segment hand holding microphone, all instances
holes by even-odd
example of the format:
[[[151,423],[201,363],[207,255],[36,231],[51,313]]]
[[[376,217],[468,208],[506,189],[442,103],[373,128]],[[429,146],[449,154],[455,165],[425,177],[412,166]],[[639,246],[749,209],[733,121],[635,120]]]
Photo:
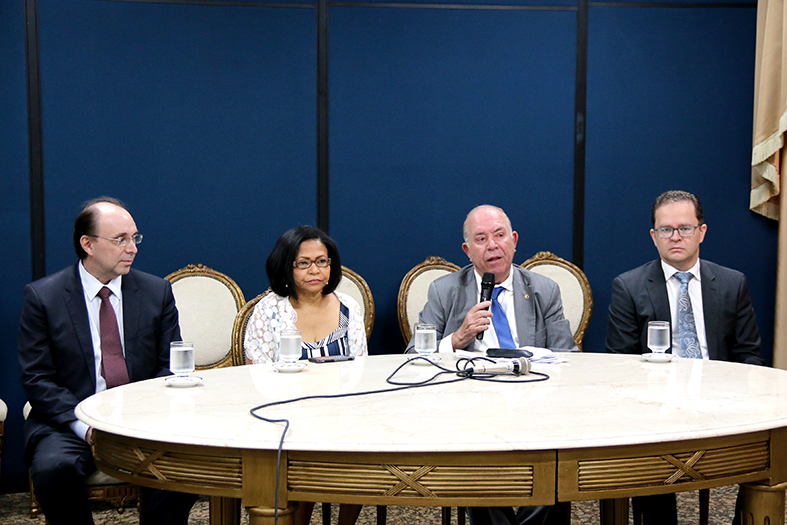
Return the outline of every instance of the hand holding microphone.
[[[480,302],[491,301],[492,296],[495,282],[495,275],[490,272],[485,272],[482,278],[480,298]],[[476,336],[477,340],[482,340],[484,335],[484,331],[480,331]]]

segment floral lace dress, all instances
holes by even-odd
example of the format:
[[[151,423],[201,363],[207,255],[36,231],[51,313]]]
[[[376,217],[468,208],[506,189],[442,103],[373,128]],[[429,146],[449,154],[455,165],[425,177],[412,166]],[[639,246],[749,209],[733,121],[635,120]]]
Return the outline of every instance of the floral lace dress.
[[[249,320],[244,343],[245,355],[255,364],[270,362],[274,360],[277,352],[281,331],[289,328],[294,330],[298,315],[287,298],[270,293],[257,304]],[[338,328],[320,342],[303,342],[302,347],[302,359],[318,356],[335,355],[349,355],[358,356],[367,354],[367,344],[363,316],[359,305],[352,297],[340,292],[334,292],[340,302],[340,320]]]

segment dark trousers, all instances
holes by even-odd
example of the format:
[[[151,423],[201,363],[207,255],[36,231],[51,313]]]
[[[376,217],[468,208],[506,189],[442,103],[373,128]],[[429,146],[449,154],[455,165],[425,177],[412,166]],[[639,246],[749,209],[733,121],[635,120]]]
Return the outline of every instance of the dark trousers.
[[[551,506],[537,506],[519,507],[516,511],[510,507],[467,507],[467,513],[471,525],[566,525],[570,523],[571,505],[565,501]]]
[[[673,493],[669,494],[645,496],[632,498],[639,506],[643,525],[677,525],[677,512],[676,495]]]
[[[43,512],[51,525],[93,525],[93,520],[84,484],[87,477],[95,471],[96,467],[89,447],[86,442],[67,430],[62,431],[51,427],[44,431],[40,432],[30,454],[30,472],[36,496]],[[181,525],[187,522],[190,510],[197,499],[196,495],[149,489],[145,489],[140,517],[140,525]]]

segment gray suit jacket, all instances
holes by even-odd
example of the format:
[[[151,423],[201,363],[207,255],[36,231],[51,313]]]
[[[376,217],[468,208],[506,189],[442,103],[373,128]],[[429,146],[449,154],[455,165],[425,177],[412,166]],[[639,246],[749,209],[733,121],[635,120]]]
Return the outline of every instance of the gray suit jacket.
[[[519,345],[541,347],[562,351],[578,351],[572,335],[568,320],[564,318],[559,286],[550,279],[527,270],[517,265],[513,265],[514,306]],[[479,302],[480,291],[478,289],[472,264],[456,272],[436,279],[429,287],[427,303],[419,316],[420,322],[434,324],[437,328],[438,343],[445,335],[454,333],[462,324],[468,311]],[[412,338],[405,352],[413,352],[414,342]],[[472,349],[473,343],[466,349]]]
[[[746,279],[742,273],[701,259],[700,265],[704,320],[710,359],[723,360],[760,365],[764,364],[760,350],[760,337]],[[607,352],[639,354],[647,352],[647,325],[649,321],[671,321],[670,310],[665,279],[659,259],[620,275],[613,281],[606,344]]]

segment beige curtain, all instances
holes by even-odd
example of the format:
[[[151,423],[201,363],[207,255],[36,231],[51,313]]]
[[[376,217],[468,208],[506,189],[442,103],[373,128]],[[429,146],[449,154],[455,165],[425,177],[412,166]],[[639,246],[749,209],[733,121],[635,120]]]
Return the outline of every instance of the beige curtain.
[[[774,366],[787,370],[787,206],[780,207],[780,194],[785,183],[782,176],[782,168],[787,160],[787,150],[784,146],[784,136],[787,129],[787,29],[786,4],[784,0],[758,0],[755,79],[754,119],[752,166],[752,183],[750,201],[750,209],[772,219],[780,220],[776,299],[774,351]]]

